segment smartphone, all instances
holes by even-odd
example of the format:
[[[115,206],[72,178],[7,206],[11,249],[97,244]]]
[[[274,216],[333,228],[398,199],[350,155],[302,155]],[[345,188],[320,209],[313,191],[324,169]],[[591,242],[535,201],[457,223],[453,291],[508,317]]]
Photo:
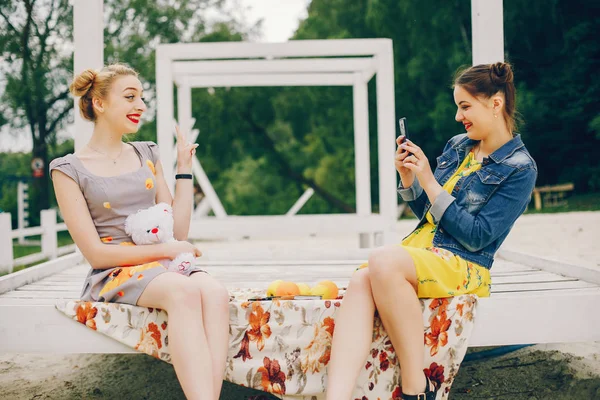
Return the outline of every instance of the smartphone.
[[[404,138],[402,142],[400,143],[404,143],[409,137],[407,126],[406,118],[405,117],[401,117],[398,122],[400,131],[400,135],[404,135]],[[405,149],[403,152],[406,151]]]
[[[408,134],[406,118],[405,117],[401,117],[398,122],[400,131],[400,135],[404,135],[404,139],[403,142],[407,139],[409,139],[409,134]]]

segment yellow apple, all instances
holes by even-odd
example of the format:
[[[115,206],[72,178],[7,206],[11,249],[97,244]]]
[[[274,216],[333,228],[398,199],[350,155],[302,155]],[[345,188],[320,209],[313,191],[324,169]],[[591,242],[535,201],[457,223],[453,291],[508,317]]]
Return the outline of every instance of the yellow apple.
[[[339,293],[339,289],[335,283],[329,280],[325,280],[325,281],[318,282],[317,286],[324,286],[326,289],[325,295],[321,298],[326,299],[336,299]]]
[[[300,291],[300,295],[310,295],[311,288],[306,284],[304,283],[300,283],[299,282],[298,287]]]
[[[283,297],[284,296],[295,296],[300,294],[300,290],[296,284],[292,282],[284,281],[279,284],[276,289],[275,294],[277,296]]]
[[[317,296],[321,296],[323,299],[327,292],[327,287],[323,285],[317,285],[310,289],[310,295]]]
[[[275,296],[275,294],[279,285],[279,284],[283,282],[282,280],[275,280],[269,285],[266,292],[266,296],[269,297]]]

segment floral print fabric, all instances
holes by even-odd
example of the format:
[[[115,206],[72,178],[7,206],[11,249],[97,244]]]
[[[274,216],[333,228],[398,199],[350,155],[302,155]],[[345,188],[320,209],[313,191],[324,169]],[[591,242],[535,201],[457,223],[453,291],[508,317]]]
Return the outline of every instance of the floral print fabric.
[[[229,382],[269,392],[283,399],[306,400],[324,399],[327,382],[326,370],[330,357],[331,339],[335,331],[335,317],[342,300],[295,300],[247,301],[251,297],[263,295],[263,290],[233,290],[230,305],[230,342],[225,378]],[[467,349],[468,338],[472,332],[477,296],[463,295],[458,297],[439,299],[421,299],[425,329],[424,338],[425,372],[440,389],[437,399],[447,399],[448,393]],[[168,346],[168,323],[166,311],[116,303],[68,301],[57,304],[56,308],[71,318],[132,348],[167,362],[171,361]],[[363,400],[400,400],[401,387],[398,360],[380,320],[376,318],[373,333],[373,342],[354,391],[353,398]]]

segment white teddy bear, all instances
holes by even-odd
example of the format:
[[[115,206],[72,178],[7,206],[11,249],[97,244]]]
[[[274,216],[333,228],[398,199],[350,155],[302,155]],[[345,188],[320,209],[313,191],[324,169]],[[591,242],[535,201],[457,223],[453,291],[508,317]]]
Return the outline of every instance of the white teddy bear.
[[[134,214],[128,216],[125,222],[125,231],[130,236],[136,245],[143,245],[163,243],[174,241],[173,227],[174,223],[172,207],[166,203],[160,203],[148,208],[140,210]],[[193,253],[181,253],[173,260],[168,263],[167,270],[187,275],[193,264],[195,257]]]

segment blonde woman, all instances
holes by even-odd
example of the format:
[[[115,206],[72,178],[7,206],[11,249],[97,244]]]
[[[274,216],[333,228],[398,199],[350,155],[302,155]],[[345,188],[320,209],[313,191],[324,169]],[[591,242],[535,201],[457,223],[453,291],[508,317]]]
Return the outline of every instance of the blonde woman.
[[[91,139],[80,151],[51,161],[50,168],[58,204],[71,236],[91,266],[81,294],[81,300],[113,302],[165,309],[169,316],[169,348],[176,374],[187,398],[217,400],[220,394],[228,346],[228,295],[226,289],[212,277],[196,268],[186,276],[167,271],[157,260],[170,259],[183,252],[201,253],[197,247],[186,241],[190,222],[193,191],[191,168],[197,144],[188,143],[178,129],[176,191],[173,199],[165,180],[157,146],[151,142],[122,142],[125,135],[137,132],[140,120],[147,109],[143,98],[143,88],[136,71],[124,65],[108,65],[99,71],[87,69],[75,77],[70,87],[72,94],[78,97],[81,116],[95,123]],[[160,202],[172,204],[176,242],[152,245],[133,246],[123,227],[127,215]]]

